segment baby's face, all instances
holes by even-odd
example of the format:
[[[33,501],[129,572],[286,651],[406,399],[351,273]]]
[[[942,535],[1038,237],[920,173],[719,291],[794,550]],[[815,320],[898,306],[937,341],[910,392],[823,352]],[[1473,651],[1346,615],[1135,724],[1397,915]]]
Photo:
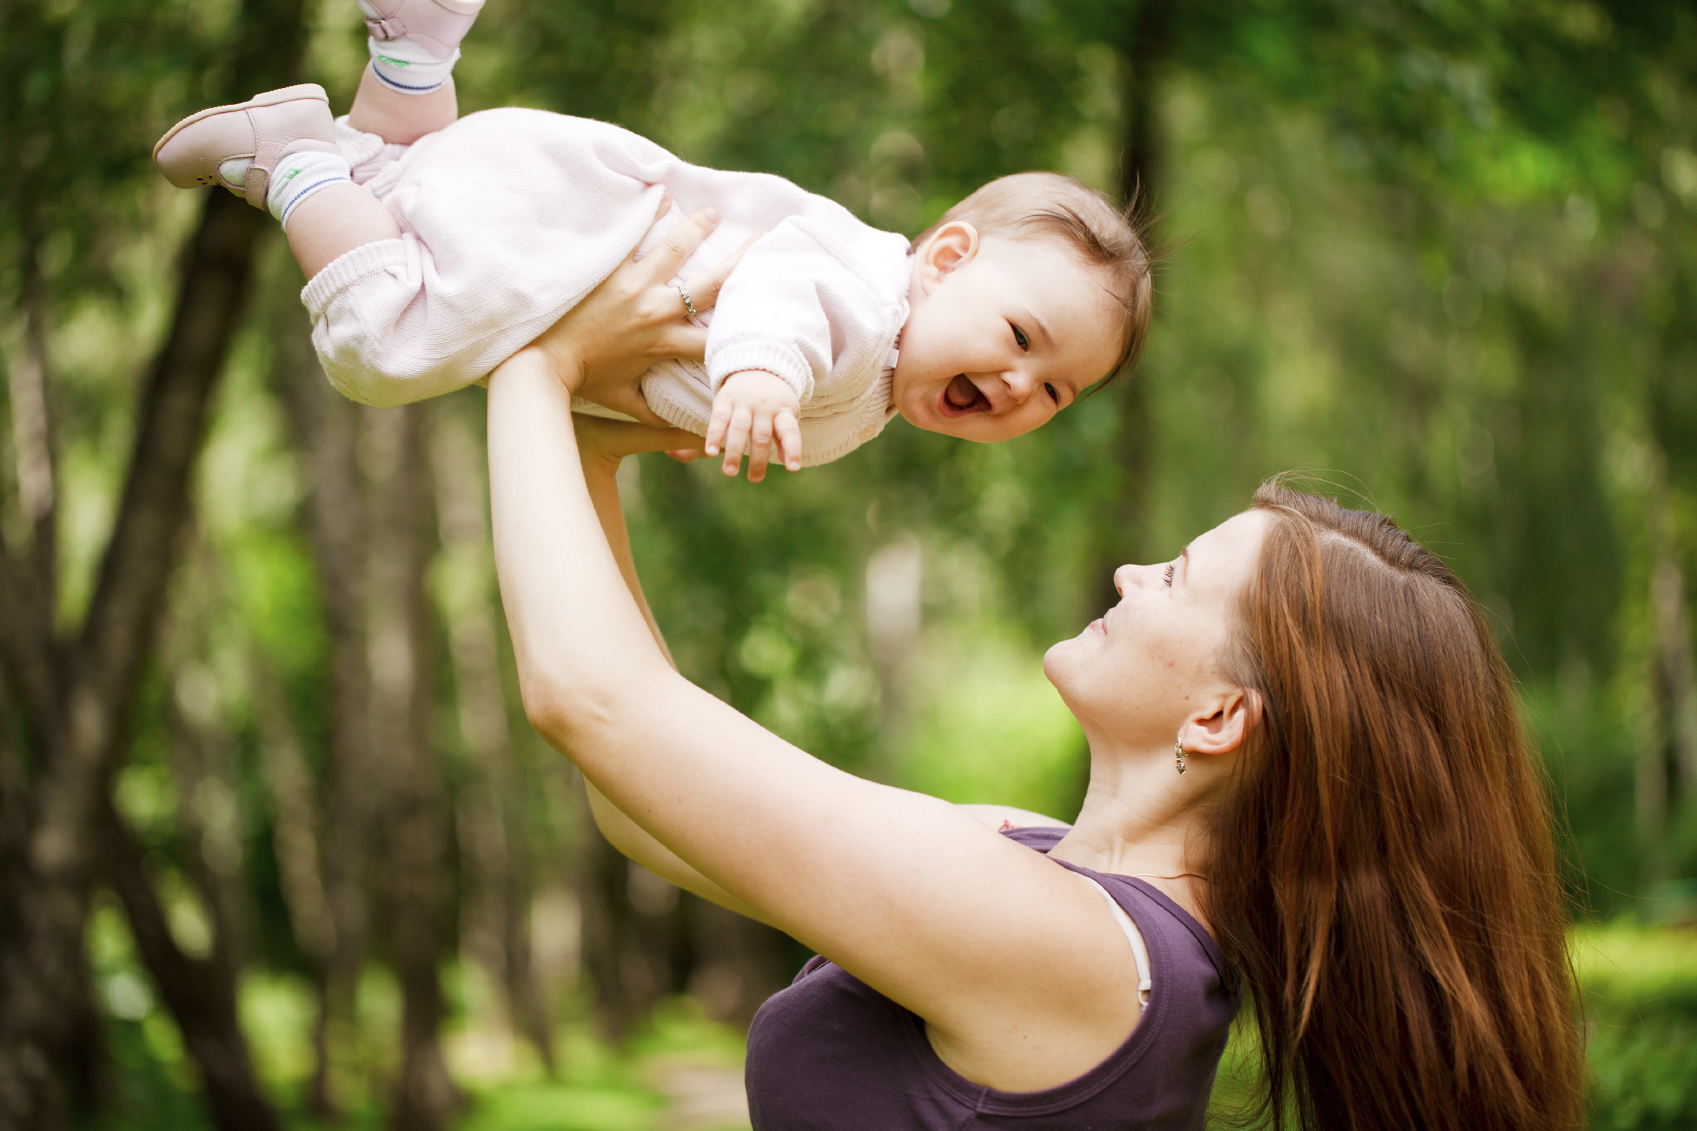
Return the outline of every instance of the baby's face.
[[[1005,441],[1041,426],[1107,373],[1119,356],[1124,312],[1107,288],[1105,273],[1087,266],[1059,240],[979,238],[969,225],[951,223],[919,251],[910,292],[910,314],[902,333],[892,398],[902,416],[917,427],[980,442]]]

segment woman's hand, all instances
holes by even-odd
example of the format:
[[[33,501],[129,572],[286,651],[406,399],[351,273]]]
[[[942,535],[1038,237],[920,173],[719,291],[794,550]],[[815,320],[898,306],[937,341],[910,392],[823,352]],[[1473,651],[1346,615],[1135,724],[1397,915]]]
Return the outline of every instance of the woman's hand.
[[[557,376],[576,394],[658,428],[668,428],[644,401],[637,381],[654,363],[668,358],[703,359],[707,331],[689,320],[682,294],[668,281],[718,224],[717,212],[704,208],[679,225],[644,258],[628,257],[607,279],[529,346],[544,353]],[[747,244],[710,271],[683,284],[697,311],[711,309],[724,282],[746,249]],[[675,433],[672,447],[699,447],[697,439],[679,442]],[[671,204],[663,200],[659,215],[663,216]]]
[[[665,425],[663,421],[659,427],[611,420],[575,413],[572,418],[581,458],[586,474],[592,478],[600,474],[610,475],[616,472],[620,460],[626,456],[653,451],[674,452],[700,446],[700,438],[692,433]]]

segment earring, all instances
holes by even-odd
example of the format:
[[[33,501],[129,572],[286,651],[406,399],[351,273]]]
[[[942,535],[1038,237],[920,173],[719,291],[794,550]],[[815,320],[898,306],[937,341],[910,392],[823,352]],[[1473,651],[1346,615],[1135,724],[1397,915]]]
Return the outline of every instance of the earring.
[[[1177,773],[1181,775],[1186,772],[1185,753],[1182,746],[1182,739],[1175,739],[1175,745],[1174,750]]]

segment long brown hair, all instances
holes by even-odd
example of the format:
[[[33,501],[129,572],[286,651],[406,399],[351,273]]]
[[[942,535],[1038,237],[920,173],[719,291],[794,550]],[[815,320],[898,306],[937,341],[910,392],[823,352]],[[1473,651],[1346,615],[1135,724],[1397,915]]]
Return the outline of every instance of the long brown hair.
[[[1205,863],[1204,910],[1243,977],[1262,1048],[1264,1118],[1309,1128],[1513,1131],[1575,1127],[1581,1122],[1584,1063],[1545,785],[1518,720],[1513,682],[1476,603],[1449,567],[1386,518],[1275,483],[1262,485],[1253,504],[1272,520],[1239,620],[1233,678],[1263,697],[1263,714],[1222,803]]]

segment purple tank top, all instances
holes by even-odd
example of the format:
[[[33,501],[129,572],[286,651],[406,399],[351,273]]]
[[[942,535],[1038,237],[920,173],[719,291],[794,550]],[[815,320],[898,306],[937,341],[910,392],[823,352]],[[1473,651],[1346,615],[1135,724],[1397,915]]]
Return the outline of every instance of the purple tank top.
[[[1057,861],[1105,887],[1138,927],[1149,952],[1152,981],[1150,999],[1130,1037],[1102,1063],[1069,1083],[1037,1092],[1009,1093],[973,1083],[948,1068],[929,1045],[922,1019],[821,957],[811,959],[789,987],[770,998],[757,1013],[749,1034],[746,1081],[754,1131],[962,1131],[969,1128],[1004,1128],[1024,1131],[1128,1131],[1135,1129],[1202,1129],[1216,1069],[1236,1007],[1234,981],[1216,944],[1201,925],[1167,897],[1138,879],[1096,872]],[[1066,832],[1055,828],[1023,828],[1003,834],[1037,851],[1048,852]]]

